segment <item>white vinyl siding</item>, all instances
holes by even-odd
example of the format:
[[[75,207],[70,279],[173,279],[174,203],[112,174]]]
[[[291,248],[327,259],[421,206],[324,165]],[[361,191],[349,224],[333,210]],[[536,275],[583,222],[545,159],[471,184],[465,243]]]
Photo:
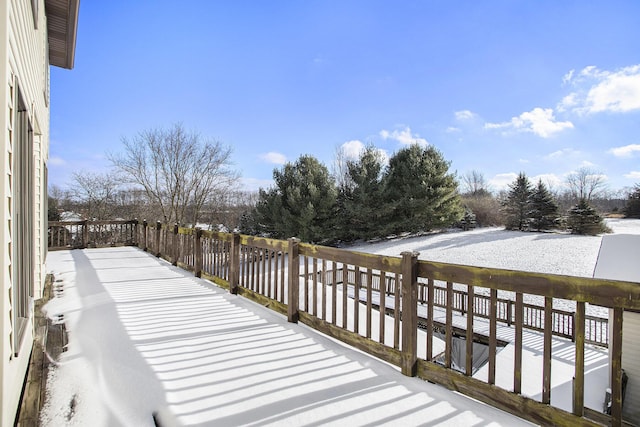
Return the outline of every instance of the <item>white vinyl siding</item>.
[[[640,313],[632,312],[625,312],[623,320],[623,345],[622,366],[629,378],[627,385],[623,409],[623,417],[635,424],[640,425],[640,358],[637,356],[640,355]],[[630,355],[626,359],[625,355]]]

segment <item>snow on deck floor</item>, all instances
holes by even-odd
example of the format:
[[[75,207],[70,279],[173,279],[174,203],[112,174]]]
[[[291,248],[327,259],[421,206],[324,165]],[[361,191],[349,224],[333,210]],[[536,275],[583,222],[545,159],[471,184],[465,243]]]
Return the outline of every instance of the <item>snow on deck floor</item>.
[[[287,323],[285,318],[242,297],[230,295],[226,291],[135,248],[110,248],[53,252],[48,254],[47,266],[65,290],[45,307],[50,317],[63,313],[69,334],[69,349],[49,377],[47,402],[42,413],[43,425],[152,426],[152,411],[165,407],[173,412],[182,425],[400,425],[528,425],[521,419],[419,379],[402,376],[398,369],[326,337],[304,326]]]

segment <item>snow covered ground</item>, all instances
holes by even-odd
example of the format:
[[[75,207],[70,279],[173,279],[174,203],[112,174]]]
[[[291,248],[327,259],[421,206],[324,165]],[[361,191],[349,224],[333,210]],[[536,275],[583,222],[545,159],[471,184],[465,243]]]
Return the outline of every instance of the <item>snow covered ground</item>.
[[[539,233],[512,231],[507,231],[502,228],[479,228],[474,230],[463,232],[457,230],[425,236],[356,245],[346,249],[398,257],[403,251],[415,251],[420,253],[419,259],[440,262],[515,270],[586,277],[592,277],[600,246],[602,236],[584,236],[556,233]],[[610,219],[606,222],[615,234],[640,234],[640,219]]]
[[[47,402],[41,416],[43,426],[152,426],[152,412],[162,409],[171,413],[181,425],[217,426],[262,425],[316,426],[321,425],[528,425],[518,418],[428,382],[403,376],[398,369],[326,337],[304,326],[287,323],[285,318],[242,297],[231,295],[224,290],[137,249],[127,247],[53,252],[48,255],[48,270],[54,273],[65,291],[46,305],[47,314],[52,317],[63,314],[69,333],[69,348],[49,377]]]

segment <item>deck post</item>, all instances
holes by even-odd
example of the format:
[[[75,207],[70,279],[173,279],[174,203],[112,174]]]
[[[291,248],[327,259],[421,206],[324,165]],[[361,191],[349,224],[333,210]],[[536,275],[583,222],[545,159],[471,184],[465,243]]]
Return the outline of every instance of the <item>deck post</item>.
[[[89,232],[88,227],[88,222],[89,221],[85,220],[82,223],[82,249],[87,248],[88,246],[88,236]]]
[[[139,232],[139,222],[137,218],[134,218],[133,227],[133,240],[132,244],[135,246],[139,247],[140,245]]]
[[[142,248],[145,252],[148,250],[147,237],[147,228],[148,224],[146,219],[144,219],[142,225],[143,225],[142,230]]]
[[[196,227],[194,231],[194,240],[193,238],[194,246],[194,275],[197,277],[201,277],[203,261],[202,256],[202,246],[201,244],[202,230],[200,227]]]
[[[230,274],[229,272],[229,292],[232,294],[237,294],[238,290],[240,273],[240,254],[241,250],[240,237],[240,233],[234,232],[232,236],[231,247]]]
[[[402,252],[402,274],[401,297],[402,309],[401,307],[402,319],[402,361],[401,370],[404,375],[409,376],[415,376],[417,372],[417,286],[418,258],[419,252]]]
[[[156,256],[159,257],[161,256],[160,244],[161,232],[162,225],[160,221],[157,221],[156,224],[155,236],[155,240],[156,246],[155,245],[156,252]]]
[[[178,262],[179,254],[180,250],[179,249],[179,227],[178,223],[175,223],[173,228],[172,245],[172,265],[176,266]]]
[[[299,244],[300,240],[296,238],[291,238],[287,240],[289,248],[288,253],[288,321],[292,323],[297,323],[299,318],[299,284],[300,286],[299,277]],[[305,281],[305,287],[306,285],[306,279]]]

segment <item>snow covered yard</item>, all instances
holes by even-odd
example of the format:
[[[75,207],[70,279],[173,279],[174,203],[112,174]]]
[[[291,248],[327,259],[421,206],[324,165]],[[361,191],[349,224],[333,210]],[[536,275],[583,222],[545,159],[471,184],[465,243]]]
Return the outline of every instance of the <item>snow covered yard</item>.
[[[182,425],[498,425],[527,425],[522,420],[436,385],[401,375],[398,369],[328,338],[304,326],[287,323],[285,318],[242,297],[230,295],[226,291],[135,248],[115,248],[52,252],[48,256],[48,268],[63,285],[63,295],[52,300],[46,307],[49,316],[63,315],[69,332],[69,349],[49,378],[47,403],[42,414],[43,426],[151,426],[153,412],[166,407]]]

